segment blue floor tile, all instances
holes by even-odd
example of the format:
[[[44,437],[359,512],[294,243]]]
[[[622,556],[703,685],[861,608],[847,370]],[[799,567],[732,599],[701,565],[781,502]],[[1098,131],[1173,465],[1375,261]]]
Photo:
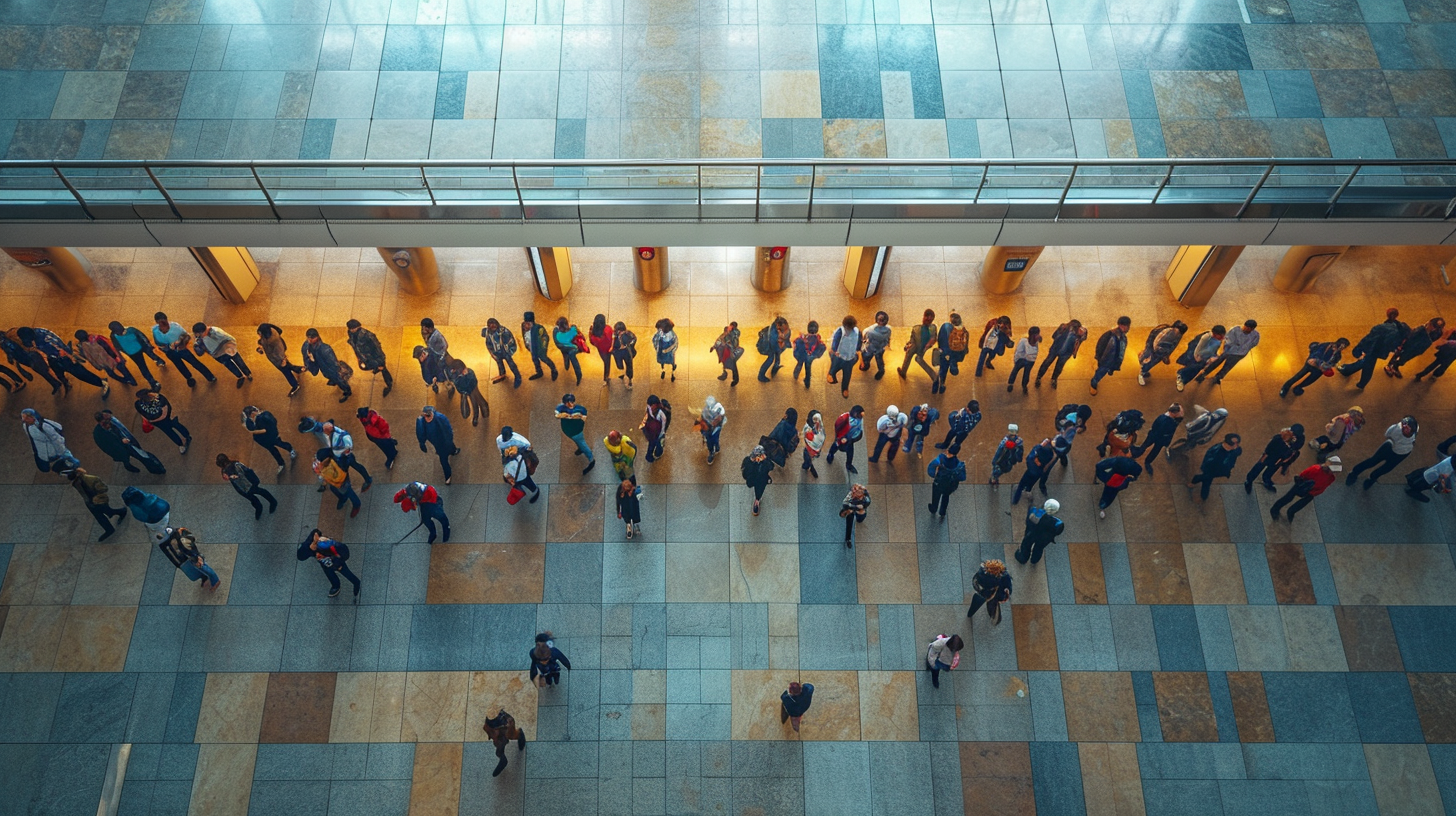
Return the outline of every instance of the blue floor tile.
[[[631,651],[633,669],[659,669],[666,664],[666,610],[664,604],[632,604]]]
[[[1324,114],[1310,71],[1265,71],[1264,75],[1273,101],[1277,116],[1288,117],[1321,118]]]
[[[863,25],[822,25],[817,27],[821,102],[822,116],[827,119],[875,119],[884,117],[876,27]],[[766,119],[763,133],[765,156],[769,155],[769,127]]]
[[[1405,669],[1409,672],[1456,672],[1456,607],[1399,607],[1391,606],[1389,613]]]
[[[168,742],[189,742],[194,739],[206,682],[206,675],[201,673],[178,673],[176,677],[167,719],[166,738]]]
[[[1205,671],[1205,663],[1197,618],[1192,606],[1172,605],[1153,605],[1151,609],[1154,629],[1157,636],[1159,658],[1163,671]]]
[[[0,738],[3,743],[43,743],[49,738],[65,675],[48,673],[17,673],[4,676],[3,695],[0,699]]]
[[[863,670],[867,668],[866,624],[864,607],[857,605],[808,605],[799,607],[799,657],[801,669],[805,671],[830,670]]]
[[[1361,741],[1365,743],[1423,743],[1425,739],[1406,675],[1399,672],[1356,672],[1345,675]]]
[[[1193,608],[1198,624],[1199,635],[1206,667],[1210,671],[1238,671],[1238,663],[1226,606],[1217,605],[1198,605]]]
[[[328,782],[304,781],[260,781],[253,783],[248,811],[251,816],[269,816],[280,813],[296,814],[300,816],[326,816],[329,810],[330,788]]]
[[[837,816],[841,814],[860,814],[867,816],[871,813],[871,769],[868,743],[810,742],[804,744],[804,787],[806,816]]]
[[[878,42],[880,71],[905,71],[910,73],[912,97],[915,119],[943,119],[945,115],[934,29],[928,25],[890,25],[876,24],[875,29]]]
[[[1216,743],[1140,743],[1137,749],[1140,770],[1145,783],[1150,780],[1197,780],[1246,779],[1244,758],[1239,745]]]
[[[1240,742],[1227,675],[1222,671],[1209,671],[1208,676],[1210,695],[1220,742],[1235,743]]]
[[[1276,740],[1297,743],[1358,742],[1360,738],[1344,674],[1332,673],[1264,672],[1263,678]]]
[[[208,631],[207,648],[203,663],[204,671],[279,671],[287,623],[288,607],[238,607],[226,606],[213,608]]]
[[[138,675],[115,673],[69,673],[63,683],[49,740],[58,743],[111,743],[124,741]]]
[[[1029,695],[1031,699],[1033,732],[1036,740],[1040,742],[1067,741],[1068,737],[1065,706],[1059,672],[1047,671],[1032,671],[1027,673],[1029,690]]]
[[[262,744],[258,746],[255,762],[254,781],[287,781],[326,780],[332,778],[336,745],[327,744]]]
[[[536,606],[529,604],[488,604],[474,607],[473,639],[475,644],[468,668],[475,670],[503,670],[518,669],[528,664],[527,655],[534,642],[534,637],[538,630],[537,625]],[[417,607],[417,611],[430,607]]]
[[[576,543],[548,543],[546,547],[543,602],[548,603],[585,603],[598,604],[602,602],[602,548],[596,544]]]
[[[444,26],[400,25],[390,25],[386,32],[380,71],[440,71],[444,34]]]
[[[857,577],[852,553],[845,548],[841,542],[801,542],[798,547],[801,584],[801,604],[852,604],[858,602]]]
[[[769,666],[768,604],[732,604],[729,608],[730,638],[730,669],[763,669]]]
[[[1270,813],[1286,814],[1290,816],[1299,816],[1312,813],[1303,782],[1271,780],[1222,780],[1219,784],[1224,816],[1265,816]]]
[[[330,785],[329,808],[331,812],[354,814],[358,816],[394,816],[408,811],[411,786],[410,778],[403,779],[335,782]]]
[[[1053,618],[1056,634],[1060,669],[1064,671],[1117,671],[1118,665],[1110,613],[1105,605],[1059,605],[1053,607]]]
[[[128,672],[175,672],[179,667],[184,640],[177,633],[184,631],[189,615],[189,607],[177,606],[139,606],[137,612],[125,666]]]
[[[410,623],[409,652],[409,671],[440,671],[473,669],[469,659],[476,646],[472,639],[474,620],[473,607],[464,605],[425,605],[414,608]],[[516,649],[520,656],[516,663],[524,662],[526,654],[532,646],[529,634],[524,645]]]
[[[1029,746],[1037,814],[1044,816],[1084,816],[1085,810],[1081,771],[1077,745],[1070,743],[1048,742],[1032,742]]]
[[[372,780],[411,780],[413,772],[415,745],[406,743],[375,743],[369,745],[366,772],[366,778]]]

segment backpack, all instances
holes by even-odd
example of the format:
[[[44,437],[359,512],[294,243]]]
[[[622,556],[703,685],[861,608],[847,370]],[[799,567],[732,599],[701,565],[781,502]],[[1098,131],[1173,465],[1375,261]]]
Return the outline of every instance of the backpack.
[[[660,409],[664,416],[662,432],[666,433],[672,421],[672,407],[670,403],[667,399],[660,399],[659,403]]]
[[[540,462],[539,458],[533,449],[528,448],[523,452],[523,456],[528,476],[534,475]]]
[[[948,337],[948,342],[949,350],[953,352],[964,352],[968,350],[969,340],[969,332],[962,326],[956,326],[952,325]]]
[[[332,487],[337,488],[341,487],[347,479],[347,471],[341,468],[334,459],[330,458],[323,462],[319,466],[318,473],[325,483]]]
[[[1114,330],[1109,330],[1101,335],[1097,341],[1095,347],[1095,357],[1100,362],[1104,356],[1109,345],[1113,340],[1114,334]]]
[[[1195,359],[1195,350],[1205,337],[1211,335],[1211,331],[1205,331],[1192,338],[1185,348],[1184,352],[1180,356],[1177,361],[1179,364],[1186,365],[1193,363]]]
[[[767,355],[771,355],[773,350],[769,335],[772,326],[766,326],[758,331],[756,346],[757,350],[760,354]]]
[[[1141,411],[1136,409],[1126,409],[1118,414],[1114,419],[1114,433],[1127,434],[1139,430],[1146,423]]]

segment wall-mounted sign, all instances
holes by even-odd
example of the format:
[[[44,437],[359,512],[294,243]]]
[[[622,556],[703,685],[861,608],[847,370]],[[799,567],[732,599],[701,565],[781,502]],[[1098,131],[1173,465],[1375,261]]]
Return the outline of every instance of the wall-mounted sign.
[[[1004,267],[1004,271],[1009,272],[1020,272],[1025,270],[1029,263],[1029,259],[1025,258],[1008,258],[1005,262]]]

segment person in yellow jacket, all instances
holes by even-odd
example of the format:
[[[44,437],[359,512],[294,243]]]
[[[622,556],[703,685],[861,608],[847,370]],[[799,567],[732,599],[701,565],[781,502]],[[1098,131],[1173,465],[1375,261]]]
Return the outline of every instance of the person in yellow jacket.
[[[316,455],[314,470],[319,477],[339,499],[335,509],[342,509],[346,501],[352,502],[353,506],[349,517],[355,517],[360,513],[361,501],[350,482],[347,469],[341,466],[334,458],[328,449],[320,449]]]
[[[637,448],[629,437],[613,429],[604,439],[604,445],[609,454],[613,466],[619,479],[632,481],[636,485],[634,466]]]

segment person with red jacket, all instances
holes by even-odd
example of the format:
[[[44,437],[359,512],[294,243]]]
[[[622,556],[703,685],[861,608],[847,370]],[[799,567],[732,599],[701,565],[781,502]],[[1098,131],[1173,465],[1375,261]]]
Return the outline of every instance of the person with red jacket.
[[[450,527],[448,518],[443,510],[443,503],[435,487],[419,481],[412,481],[394,495],[394,502],[400,505],[402,511],[407,513],[419,508],[423,524],[429,532],[428,543],[434,543],[437,536],[434,522],[438,520],[441,524],[444,542],[448,543],[450,539]]]
[[[612,353],[613,347],[614,329],[607,321],[603,314],[596,314],[587,337],[589,343],[596,349],[603,364],[603,386],[609,385],[613,357]]]
[[[376,412],[366,406],[358,408],[356,415],[363,425],[367,438],[381,450],[386,456],[385,469],[391,469],[397,455],[397,441],[391,437],[389,423]]]
[[[847,412],[840,415],[834,423],[834,440],[829,449],[826,459],[826,464],[832,464],[835,453],[844,451],[846,471],[851,474],[858,474],[857,470],[853,465],[854,446],[856,442],[863,438],[863,422],[864,410],[862,406],[856,404]]]
[[[1335,474],[1343,470],[1340,457],[1331,455],[1324,463],[1312,465],[1300,472],[1287,492],[1271,507],[1270,515],[1276,522],[1279,518],[1279,509],[1292,501],[1287,512],[1287,520],[1292,521],[1295,514],[1328,488],[1335,480]]]

